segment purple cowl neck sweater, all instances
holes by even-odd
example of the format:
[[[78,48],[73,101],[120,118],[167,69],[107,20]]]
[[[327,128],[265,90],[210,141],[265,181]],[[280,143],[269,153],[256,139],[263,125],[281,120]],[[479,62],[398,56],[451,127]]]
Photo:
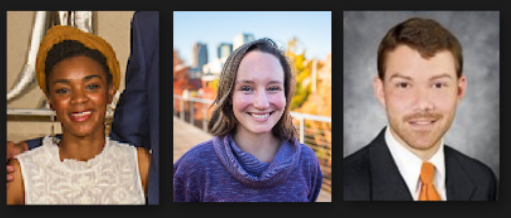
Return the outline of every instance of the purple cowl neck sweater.
[[[316,155],[308,146],[301,144],[297,141],[283,141],[277,153],[271,163],[262,163],[252,155],[243,151],[235,144],[230,135],[222,137],[214,137],[213,139],[197,145],[185,153],[179,160],[174,163],[173,185],[174,189],[174,202],[298,202],[314,202],[317,198],[320,191],[323,177]]]

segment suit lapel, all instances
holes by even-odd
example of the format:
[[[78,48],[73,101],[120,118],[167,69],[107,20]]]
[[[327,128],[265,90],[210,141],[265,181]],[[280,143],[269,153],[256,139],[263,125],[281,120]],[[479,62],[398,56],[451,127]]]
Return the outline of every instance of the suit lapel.
[[[472,181],[470,176],[456,157],[454,151],[449,147],[445,145],[444,151],[445,155],[446,173],[446,188],[447,200],[452,201],[464,201],[471,200],[472,196],[476,189],[476,187]]]
[[[371,197],[373,201],[385,200],[386,201],[412,201],[413,199],[408,188],[397,167],[386,144],[384,137],[385,127],[376,138],[376,139],[371,142],[369,150],[370,169],[372,178],[371,179],[371,185],[372,189]]]

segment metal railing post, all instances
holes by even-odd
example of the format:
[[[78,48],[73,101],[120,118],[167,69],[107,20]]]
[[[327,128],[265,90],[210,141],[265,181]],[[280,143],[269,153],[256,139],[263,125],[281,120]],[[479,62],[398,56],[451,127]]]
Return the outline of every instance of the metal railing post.
[[[304,117],[300,117],[299,119],[300,123],[300,143],[305,144],[304,139],[304,133],[305,131],[304,128],[305,130],[304,125],[305,127],[304,123],[304,119],[305,121]]]
[[[183,122],[184,120],[184,115],[185,117],[184,112],[184,100],[181,96],[180,101],[180,118]]]
[[[206,103],[202,103],[203,107],[203,122],[202,127],[203,125],[203,130],[207,132],[207,108]]]
[[[192,100],[190,100],[190,124],[194,125],[194,103],[196,103]]]

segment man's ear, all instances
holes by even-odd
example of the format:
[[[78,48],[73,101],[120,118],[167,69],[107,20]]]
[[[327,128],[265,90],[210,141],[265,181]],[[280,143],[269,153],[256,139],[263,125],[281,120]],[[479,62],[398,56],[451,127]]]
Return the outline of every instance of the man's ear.
[[[459,80],[458,79],[457,92],[457,104],[461,103],[460,102],[464,97],[466,92],[467,84],[468,83],[467,80],[466,76],[461,76]]]
[[[384,81],[383,81],[377,76],[376,75],[373,79],[373,85],[374,93],[376,97],[380,103],[383,107],[386,107],[385,103],[384,88]]]

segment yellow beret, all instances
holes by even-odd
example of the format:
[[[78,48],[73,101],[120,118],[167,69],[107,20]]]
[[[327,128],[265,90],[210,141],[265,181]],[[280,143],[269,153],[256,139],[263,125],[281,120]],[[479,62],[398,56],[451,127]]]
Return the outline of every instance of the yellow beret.
[[[114,51],[110,44],[100,37],[83,31],[71,26],[66,26],[56,25],[49,29],[43,39],[40,45],[36,61],[36,79],[41,89],[47,96],[46,84],[45,65],[47,54],[55,44],[57,44],[65,40],[74,40],[81,43],[88,48],[100,51],[107,59],[107,65],[112,75],[114,90],[118,90],[120,83],[120,71],[119,64]]]

